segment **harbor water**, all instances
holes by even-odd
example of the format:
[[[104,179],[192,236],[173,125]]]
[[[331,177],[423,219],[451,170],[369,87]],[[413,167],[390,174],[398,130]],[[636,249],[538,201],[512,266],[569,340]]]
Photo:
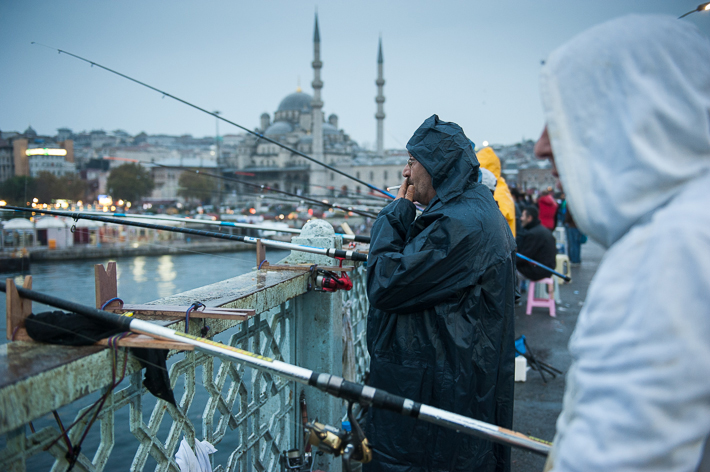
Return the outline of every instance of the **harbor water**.
[[[177,255],[145,256],[117,259],[118,295],[127,303],[144,303],[248,273],[255,268],[255,255],[252,251],[212,254],[200,253],[188,253]],[[95,303],[94,280],[94,265],[100,263],[106,265],[110,259],[52,262],[36,262],[23,274],[0,274],[3,279],[14,278],[20,286],[25,275],[32,275],[32,285],[34,290],[93,307]],[[105,470],[129,470],[138,442],[129,431],[129,407],[125,406],[115,413],[115,443],[110,462]],[[185,413],[197,428],[197,435],[201,440],[202,411],[209,396],[203,387],[197,386],[192,407]],[[58,410],[65,426],[73,422],[79,410],[92,404],[100,396],[98,391]],[[218,450],[214,455],[214,464],[226,464],[231,453],[239,444],[239,439],[229,434],[216,446]],[[34,456],[27,464],[27,470],[51,470],[54,459],[48,452]],[[88,435],[81,451],[91,458],[98,447],[100,426],[97,421]],[[36,431],[46,427],[58,428],[55,419],[51,414],[32,422]],[[149,394],[143,396],[143,413],[149,415],[156,400]],[[289,251],[269,250],[269,260],[277,261],[287,256]],[[2,332],[6,332],[5,294],[0,292],[3,314],[0,318]],[[171,421],[163,421],[157,435],[163,440],[168,434]],[[33,313],[56,309],[33,302]],[[174,392],[178,403],[184,392],[184,386],[177,383]],[[168,367],[184,357],[181,353],[168,359]],[[157,463],[150,457],[144,470],[153,470]],[[227,342],[230,338],[225,334],[214,337],[219,341]],[[5,438],[0,438],[0,448],[4,446]],[[127,386],[126,379],[117,389]],[[1,343],[8,343],[3,335]]]

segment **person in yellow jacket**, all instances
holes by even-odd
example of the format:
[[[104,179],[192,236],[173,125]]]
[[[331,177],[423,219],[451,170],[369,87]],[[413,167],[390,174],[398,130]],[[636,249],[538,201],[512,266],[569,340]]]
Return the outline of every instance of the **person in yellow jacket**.
[[[477,152],[477,157],[481,167],[488,170],[494,174],[497,179],[497,185],[494,194],[494,198],[498,204],[499,208],[509,225],[513,236],[516,236],[516,226],[515,205],[514,200],[505,180],[501,175],[501,167],[500,160],[491,147],[487,147]]]

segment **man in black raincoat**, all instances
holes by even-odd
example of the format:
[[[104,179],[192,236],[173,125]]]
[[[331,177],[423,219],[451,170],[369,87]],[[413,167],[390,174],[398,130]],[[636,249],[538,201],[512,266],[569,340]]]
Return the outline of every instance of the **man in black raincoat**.
[[[392,393],[476,419],[508,428],[512,428],[514,356],[515,241],[488,188],[477,182],[479,165],[471,144],[457,124],[442,121],[434,114],[424,122],[406,145],[412,158],[403,172],[406,178],[397,199],[381,211],[373,227],[368,264],[367,291],[371,307],[368,316],[367,339],[371,362],[370,385]],[[369,472],[452,471],[510,471],[510,452],[508,447],[378,409],[370,409],[366,434],[376,450],[373,460],[366,468]],[[427,206],[418,219],[412,199]]]

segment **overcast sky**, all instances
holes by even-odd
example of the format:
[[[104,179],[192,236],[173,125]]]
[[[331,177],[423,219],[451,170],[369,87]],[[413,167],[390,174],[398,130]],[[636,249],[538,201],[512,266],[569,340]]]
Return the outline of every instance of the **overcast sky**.
[[[215,119],[138,85],[70,57],[30,43],[34,41],[77,54],[131,76],[253,129],[264,111],[273,114],[282,98],[296,90],[299,80],[304,91],[311,94],[314,14],[317,7],[320,25],[324,112],[338,114],[340,126],[362,145],[374,145],[377,39],[382,35],[385,64],[385,148],[401,148],[424,119],[436,112],[444,120],[458,122],[473,141],[506,144],[536,138],[543,126],[537,79],[541,63],[554,48],[592,25],[629,13],[663,13],[677,17],[699,5],[699,0],[578,0],[346,1],[319,2],[288,0],[248,1],[148,1],[0,0],[0,131],[23,131],[30,124],[39,134],[55,134],[57,128],[68,127],[76,132],[95,129],[202,136],[215,134]],[[694,13],[683,20],[710,36],[710,13]],[[227,124],[220,124],[220,135],[240,132]]]

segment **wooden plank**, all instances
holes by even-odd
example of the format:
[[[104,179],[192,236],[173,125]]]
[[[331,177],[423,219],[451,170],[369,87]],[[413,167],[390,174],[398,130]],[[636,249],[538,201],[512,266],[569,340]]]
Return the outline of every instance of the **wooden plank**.
[[[25,319],[32,313],[32,301],[28,299],[22,299],[17,291],[14,279],[8,278],[6,281],[6,335],[8,340],[15,340],[30,341],[32,340],[27,333],[25,326]],[[26,276],[23,283],[23,288],[28,289],[32,289],[32,276]]]
[[[266,252],[265,247],[261,241],[261,239],[257,239],[256,250],[256,264],[257,269],[263,268],[262,267],[262,262],[264,262],[266,258]],[[263,264],[268,264],[268,261]]]
[[[146,316],[173,319],[177,319],[184,318],[186,312],[189,307],[185,306],[144,305],[137,304],[125,304],[122,308],[116,307],[107,308],[106,311],[122,314],[129,312],[133,312],[138,319],[141,316]],[[213,307],[209,307],[199,310],[195,310],[190,313],[190,317],[194,318],[240,320],[245,320],[255,316],[255,310],[251,309],[240,309]]]
[[[106,270],[102,264],[95,264],[95,298],[96,308],[100,309],[103,304],[110,299],[118,297],[117,290],[117,269],[116,262],[112,261],[107,264]],[[119,307],[120,305],[119,301],[114,301],[106,307]]]
[[[146,335],[138,334],[131,334],[122,339],[118,343],[119,347],[149,348],[181,350],[195,350],[193,345],[170,340],[158,339]],[[99,341],[94,345],[108,346],[108,338]]]

